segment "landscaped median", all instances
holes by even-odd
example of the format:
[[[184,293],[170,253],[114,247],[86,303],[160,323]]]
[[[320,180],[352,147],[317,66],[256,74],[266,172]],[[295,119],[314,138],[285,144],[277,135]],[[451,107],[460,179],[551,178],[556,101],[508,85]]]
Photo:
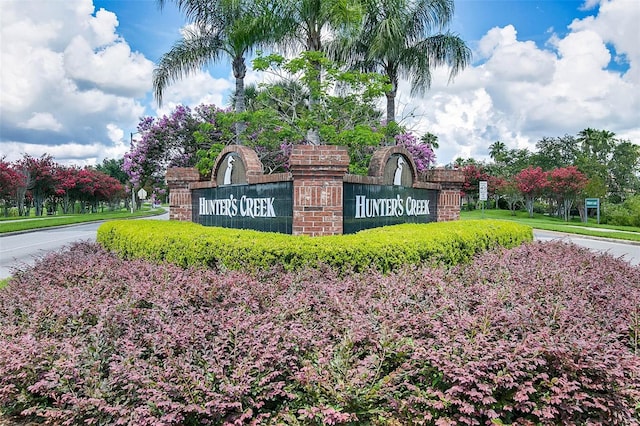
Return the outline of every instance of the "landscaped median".
[[[423,224],[406,224],[372,229],[349,235],[320,237],[294,236],[282,234],[201,226],[190,222],[126,221],[114,221],[103,224],[98,230],[97,241],[105,248],[127,259],[139,258],[158,262],[167,261],[183,267],[194,266],[204,266],[221,270],[252,270],[267,269],[278,266],[290,271],[309,266],[314,267],[325,264],[340,271],[362,271],[370,268],[385,272],[396,269],[404,265],[435,264],[454,265],[468,260],[474,255],[499,246],[509,248],[533,239],[532,229],[528,226],[506,221],[485,221],[446,222]]]
[[[328,267],[260,273],[179,267],[172,264],[123,259],[95,244],[83,243],[44,257],[32,267],[16,274],[0,292],[0,424],[36,424],[153,425],[491,425],[638,425],[640,421],[640,269],[623,261],[560,242],[532,242],[509,249],[488,250],[455,267],[408,267],[385,273],[374,271],[340,274]],[[414,227],[386,230],[389,241],[418,239]],[[474,238],[456,238],[451,246],[466,247]],[[372,232],[372,247],[387,247],[378,234]],[[448,234],[465,233],[445,224]],[[444,238],[429,225],[433,238]],[[197,231],[197,227],[183,227],[185,233]],[[393,250],[370,249],[380,255]],[[353,242],[368,240],[365,234]]]

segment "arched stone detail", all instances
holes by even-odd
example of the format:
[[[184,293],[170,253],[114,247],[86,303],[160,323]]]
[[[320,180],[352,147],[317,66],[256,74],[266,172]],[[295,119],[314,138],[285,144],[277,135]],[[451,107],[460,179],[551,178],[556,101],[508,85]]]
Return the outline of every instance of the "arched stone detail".
[[[405,159],[411,175],[411,186],[417,182],[418,178],[417,169],[412,155],[405,147],[397,145],[380,148],[375,151],[371,159],[368,172],[369,176],[375,177],[385,184],[392,184],[385,177],[385,172],[392,157],[401,155]]]
[[[218,156],[215,163],[212,171],[211,180],[219,185],[223,184],[224,174],[228,166],[228,159],[231,154],[236,160],[240,160],[242,164],[237,164],[238,168],[241,172],[239,176],[235,177],[233,184],[244,184],[248,183],[255,177],[263,174],[263,166],[255,151],[247,147],[239,145],[229,145],[224,148]]]

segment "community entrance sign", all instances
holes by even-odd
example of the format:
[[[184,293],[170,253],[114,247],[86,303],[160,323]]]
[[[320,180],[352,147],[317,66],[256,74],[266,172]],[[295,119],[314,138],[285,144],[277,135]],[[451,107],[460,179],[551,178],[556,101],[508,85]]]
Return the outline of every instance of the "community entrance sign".
[[[280,182],[251,185],[233,185],[194,190],[192,195],[193,209],[193,221],[206,226],[214,226],[247,229],[252,229],[269,232],[292,233],[293,202],[292,197],[292,182]]]
[[[404,223],[425,223],[435,221],[437,217],[437,190],[417,189],[398,186],[366,185],[344,183],[344,233],[354,233],[364,229]]]
[[[166,177],[170,190],[170,220],[189,220],[203,225],[313,236],[354,233],[364,229],[404,223],[424,223],[442,220],[455,220],[459,218],[460,190],[464,182],[464,176],[460,170],[433,169],[419,174],[412,155],[404,146],[384,146],[373,153],[367,176],[348,174],[349,156],[346,147],[329,146],[295,145],[289,158],[289,172],[266,174],[256,152],[245,146],[232,145],[225,147],[216,160],[209,180],[202,180],[197,170],[190,168],[171,168]]]

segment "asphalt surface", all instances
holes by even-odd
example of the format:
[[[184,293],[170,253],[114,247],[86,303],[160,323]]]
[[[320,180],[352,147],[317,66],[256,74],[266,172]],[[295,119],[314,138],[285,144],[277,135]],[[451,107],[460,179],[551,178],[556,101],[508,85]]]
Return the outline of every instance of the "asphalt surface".
[[[60,250],[74,242],[87,241],[95,241],[98,227],[105,221],[100,221],[75,225],[46,228],[25,232],[6,234],[0,234],[0,279],[9,277],[15,269],[22,269],[26,266],[34,264],[37,260],[49,252]],[[147,219],[168,220],[168,212],[161,215],[143,218]]]
[[[592,237],[548,231],[534,230],[534,239],[537,241],[545,241],[558,240],[572,243],[589,249],[595,252],[608,254],[616,258],[621,258],[632,265],[636,266],[640,265],[640,244],[626,241],[607,238]]]

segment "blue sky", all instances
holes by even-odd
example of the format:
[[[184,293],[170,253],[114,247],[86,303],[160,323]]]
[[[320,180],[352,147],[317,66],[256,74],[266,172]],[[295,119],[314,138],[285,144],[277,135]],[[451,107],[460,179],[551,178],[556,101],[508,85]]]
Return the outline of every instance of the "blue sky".
[[[419,135],[427,131],[439,136],[438,162],[444,164],[460,156],[486,160],[489,145],[499,139],[511,148],[534,148],[538,139],[576,133],[588,127],[613,131],[621,138],[640,144],[640,1],[636,0],[538,0],[457,0],[455,18],[450,29],[461,36],[473,50],[474,62],[449,85],[446,69],[435,71],[431,89],[421,97],[410,97],[407,83],[401,83],[397,115],[403,124]],[[167,113],[174,106],[181,103],[193,106],[203,102],[225,105],[234,85],[227,60],[172,85],[166,92],[164,107],[160,110],[151,97],[151,74],[158,59],[179,38],[184,19],[170,0],[161,12],[155,0],[1,0],[0,5],[0,154],[13,161],[25,153],[36,156],[47,152],[63,163],[94,164],[105,158],[120,158],[128,148],[130,135],[141,116]],[[260,82],[265,76],[249,71],[247,83]]]

